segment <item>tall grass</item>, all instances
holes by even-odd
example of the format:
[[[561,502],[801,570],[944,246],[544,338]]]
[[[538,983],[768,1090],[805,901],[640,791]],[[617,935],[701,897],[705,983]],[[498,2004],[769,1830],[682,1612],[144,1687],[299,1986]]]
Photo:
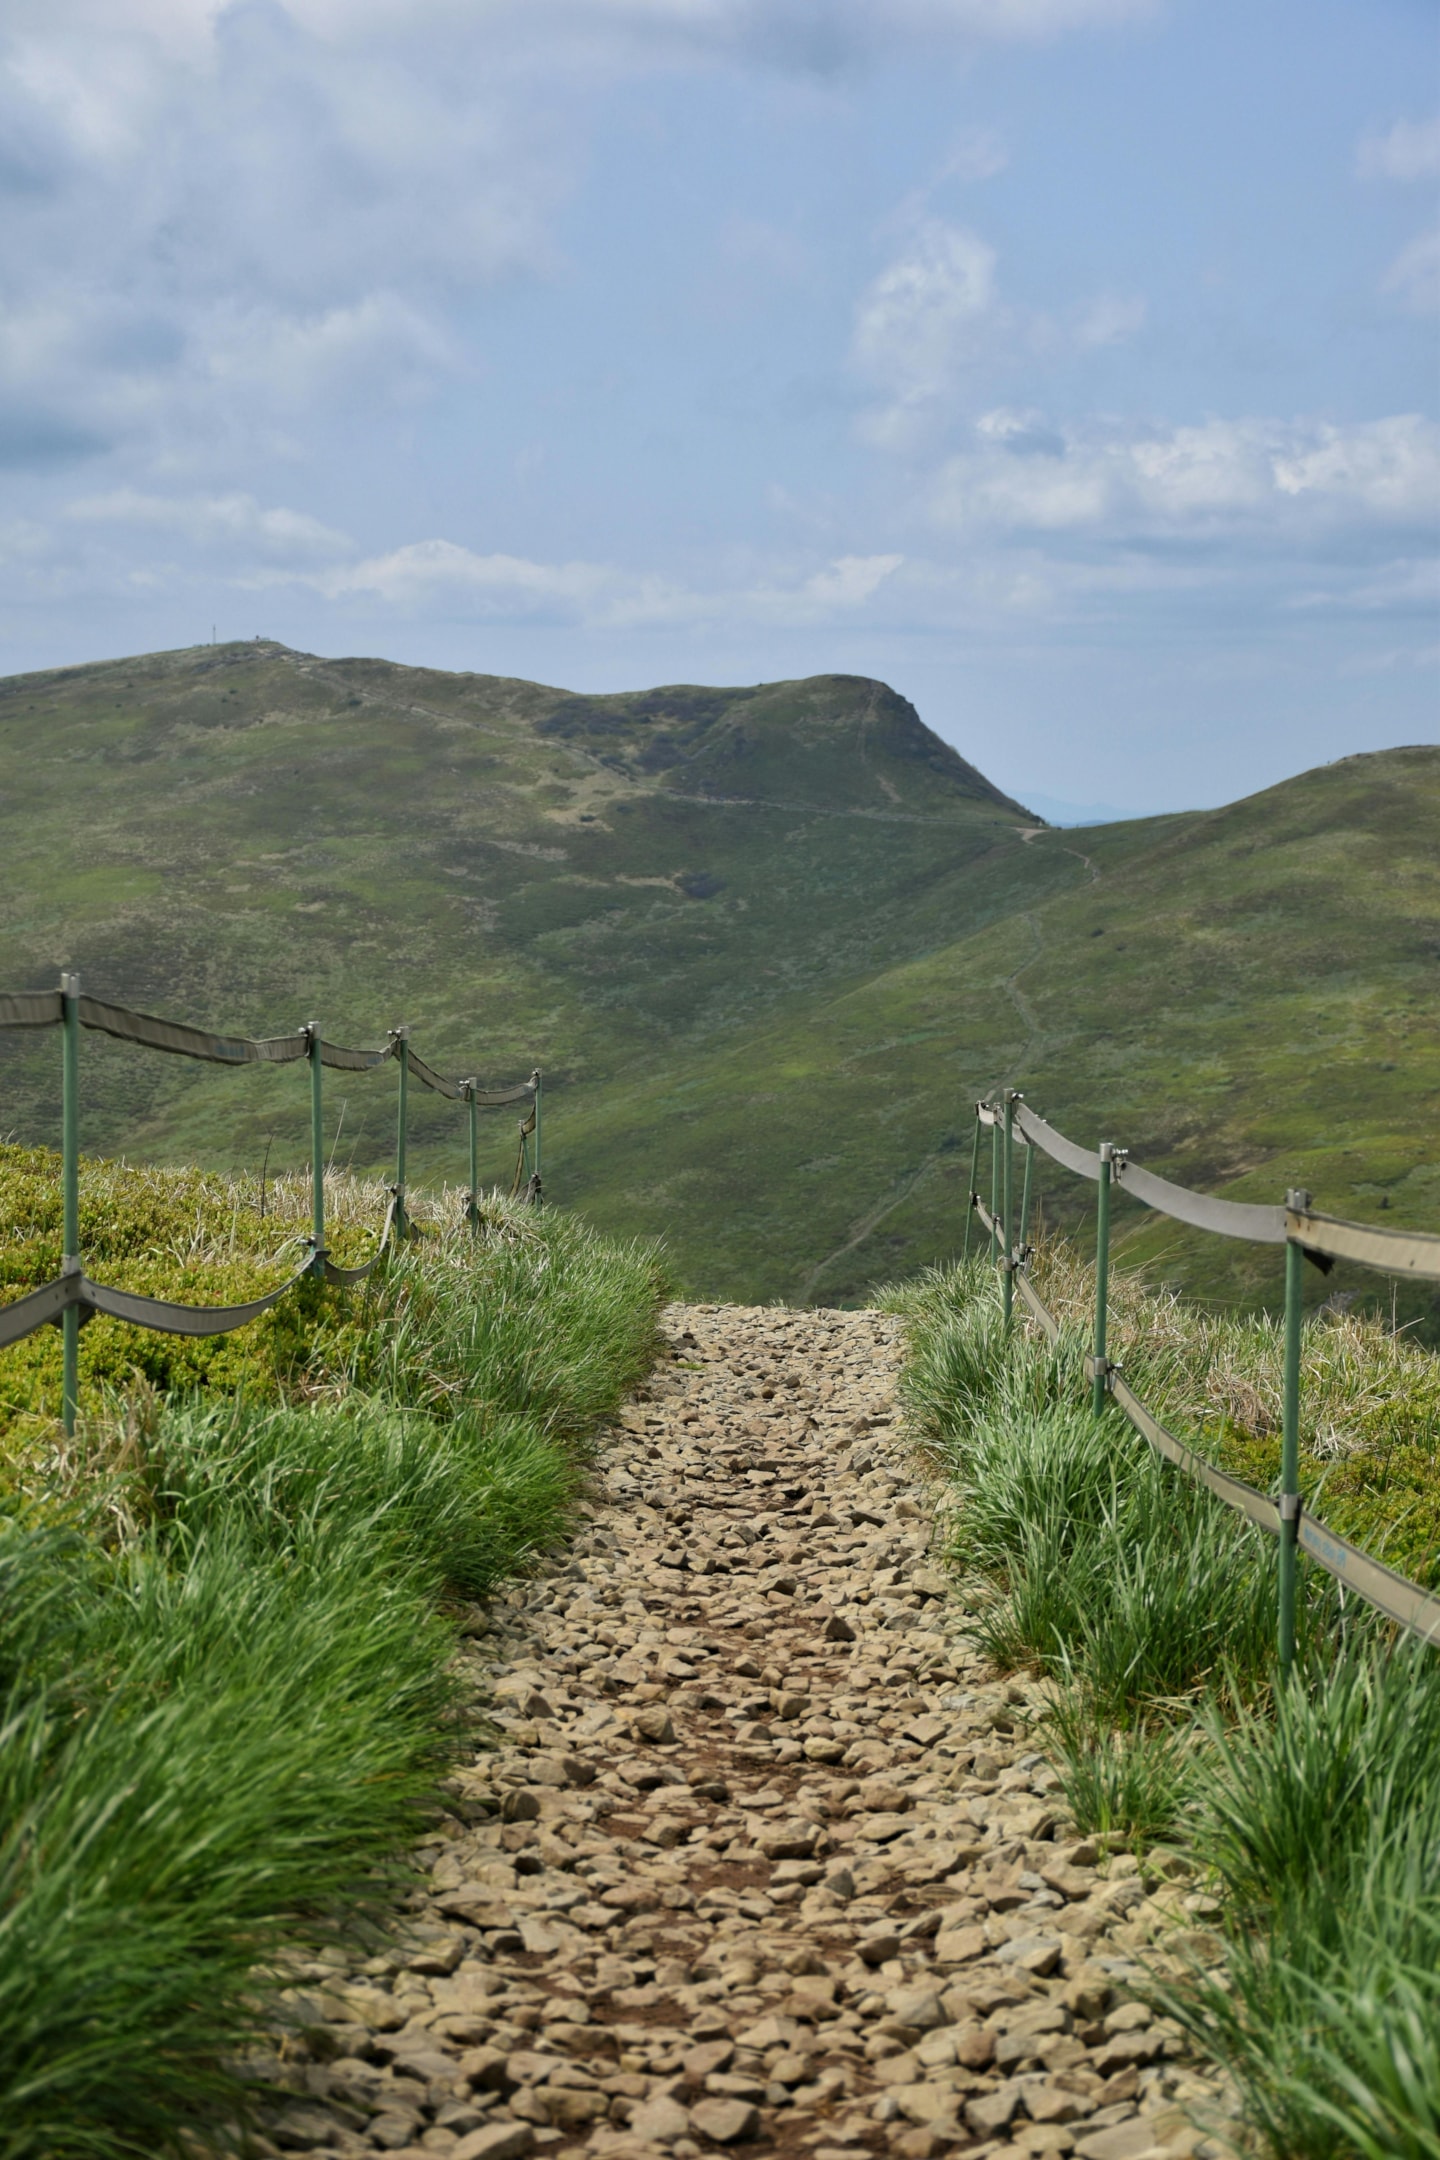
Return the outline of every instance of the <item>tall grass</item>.
[[[1084,1813],[1100,1734],[1181,1722],[1210,1694],[1249,1700],[1268,1682],[1275,1633],[1275,1558],[1268,1541],[1156,1455],[1116,1411],[1096,1420],[1088,1405],[1079,1336],[1067,1329],[1053,1347],[1018,1322],[1006,1331],[998,1287],[988,1266],[936,1275],[909,1304],[911,1348],[901,1387],[911,1417],[948,1474],[953,1497],[948,1519],[954,1560],[978,1579],[981,1596],[973,1633],[1002,1667],[1032,1666],[1069,1687],[1063,1734],[1077,1780],[1072,1802]],[[1129,1825],[1151,1835],[1169,1826],[1180,1786],[1148,1773],[1131,1782],[1163,1809]],[[1332,1599],[1318,1587],[1305,1607],[1309,1633],[1327,1625]],[[1172,1757],[1136,1741],[1128,1754],[1133,1766]]]
[[[0,2148],[6,2160],[107,2160],[181,2150],[188,2131],[209,2139],[243,2102],[226,2059],[263,2016],[257,1973],[282,1945],[323,1942],[363,1926],[395,1883],[466,1730],[450,1667],[456,1637],[446,1601],[480,1596],[562,1533],[596,1427],[651,1362],[661,1281],[651,1254],[606,1244],[573,1220],[495,1205],[481,1239],[444,1220],[313,1332],[306,1357],[259,1388],[166,1394],[142,1383],[108,1397],[75,1438],[28,1454],[0,1519]]]
[[[446,1415],[458,1405],[481,1407],[488,1414],[511,1414],[556,1437],[578,1439],[614,1408],[624,1387],[646,1369],[653,1354],[657,1268],[646,1248],[617,1246],[599,1239],[575,1218],[507,1208],[500,1218],[504,1233],[478,1242],[459,1230],[401,1253],[386,1274],[380,1308],[347,1367],[347,1378],[392,1402]]]
[[[1244,2094],[1250,2119],[1277,2160],[1353,2160],[1353,2155],[1433,2157],[1440,2151],[1440,1684],[1431,1651],[1417,1647],[1353,1652],[1282,1689],[1271,1715],[1246,1714],[1228,1728],[1215,1725],[1194,1782],[1193,1840],[1226,1892],[1231,1949],[1227,1987],[1205,1982],[1170,1991],[1169,2007],[1231,2070]]]
[[[889,1298],[909,1323],[903,1390],[913,1425],[953,1489],[947,1529],[954,1558],[981,1590],[976,1635],[1000,1664],[1035,1668],[1055,1681],[1051,1727],[1072,1812],[1083,1829],[1183,1838],[1222,1891],[1231,1954],[1225,1984],[1202,1977],[1162,1988],[1168,2006],[1233,2074],[1255,2134],[1276,2160],[1436,2160],[1440,2153],[1440,1678],[1432,1650],[1390,1647],[1370,1616],[1344,1618],[1327,1577],[1305,1571],[1298,1677],[1281,1686],[1273,1664],[1276,1596],[1273,1544],[1156,1456],[1118,1415],[1091,1416],[1080,1358],[1089,1282],[1072,1254],[1049,1250],[1044,1291],[1063,1319],[1060,1343],[1049,1348],[1021,1321],[1004,1330],[998,1285],[986,1264],[933,1272]],[[1115,1345],[1138,1392],[1201,1442],[1235,1435],[1241,1406],[1259,1425],[1279,1406],[1277,1330],[1192,1316],[1120,1275]],[[1314,1471],[1325,1434],[1348,1424],[1342,1381],[1357,1377],[1355,1462],[1425,1443],[1437,1391],[1435,1359],[1347,1321],[1338,1347],[1325,1321],[1307,1331],[1305,1378],[1321,1422],[1308,1430]],[[1268,1483],[1272,1470],[1253,1431],[1241,1450],[1244,1468]],[[1203,1426],[1197,1403],[1222,1405],[1222,1422]]]
[[[8,2155],[165,2151],[180,2125],[235,2106],[221,2057],[253,2024],[253,1968],[285,1940],[325,1935],[373,1908],[388,1865],[413,1837],[457,1740],[447,1629],[417,1582],[376,1555],[357,1531],[313,1531],[285,1552],[257,1547],[246,1526],[224,1526],[195,1541],[153,1535],[114,1555],[68,1551],[14,1524],[0,1535],[6,1687],[0,1733],[0,2149]],[[32,1641],[36,1607],[50,1614],[43,1644]]]

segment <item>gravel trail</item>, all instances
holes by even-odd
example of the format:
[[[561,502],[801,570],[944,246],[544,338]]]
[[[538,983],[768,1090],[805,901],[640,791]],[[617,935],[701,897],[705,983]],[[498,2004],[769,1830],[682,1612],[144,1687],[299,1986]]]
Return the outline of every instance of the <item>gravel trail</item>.
[[[1191,2127],[1183,2102],[1220,2097],[1214,2077],[1186,2059],[1179,2034],[1133,1998],[1134,1954],[1163,1934],[1168,1954],[1219,1959],[1212,1911],[1173,1858],[1146,1870],[1068,1832],[1055,1774],[1030,1736],[1036,1691],[995,1677],[962,1640],[963,1616],[929,1557],[933,1525],[897,1428],[898,1322],[878,1313],[673,1305],[663,1321],[670,1353],[605,1444],[584,1528],[546,1572],[494,1603],[468,1647],[473,1685],[490,1706],[501,1740],[454,1780],[454,1811],[422,1851],[429,1887],[409,1898],[402,1946],[364,1966],[298,1965],[275,2053],[251,2066],[291,2094],[266,2110],[257,2152],[448,2154],[452,2159],[687,2160],[724,2150],[836,2160],[1072,2154],[1090,2160],[1228,2153]]]

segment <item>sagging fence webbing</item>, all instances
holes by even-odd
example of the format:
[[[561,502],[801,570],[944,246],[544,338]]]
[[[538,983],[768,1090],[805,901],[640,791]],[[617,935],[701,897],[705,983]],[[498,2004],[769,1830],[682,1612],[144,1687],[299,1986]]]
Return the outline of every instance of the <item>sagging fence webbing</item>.
[[[1309,1252],[1353,1261],[1377,1270],[1440,1281],[1440,1234],[1391,1231],[1284,1205],[1272,1207],[1231,1201],[1196,1192],[1161,1178],[1135,1162],[1128,1149],[1112,1148],[1114,1180],[1129,1194],[1157,1212],[1196,1227],[1249,1242],[1282,1244],[1293,1237]],[[1014,1116],[1016,1131],[1064,1167],[1094,1183],[1100,1180],[1102,1153],[1080,1147],[1040,1118],[1016,1095]],[[992,1124],[1003,1114],[987,1103],[975,1106],[981,1124]]]
[[[226,1333],[265,1313],[309,1274],[338,1287],[356,1285],[371,1273],[393,1241],[409,1235],[404,1206],[410,1073],[446,1099],[467,1101],[470,1131],[467,1219],[479,1228],[477,1110],[530,1101],[529,1118],[521,1123],[522,1162],[528,1133],[536,1135],[536,1163],[526,1196],[539,1202],[539,1070],[525,1082],[484,1090],[475,1079],[451,1082],[412,1052],[408,1027],[392,1030],[383,1049],[364,1050],[328,1043],[315,1022],[286,1037],[266,1038],[221,1035],[82,995],[78,976],[66,972],[57,992],[0,993],[0,1028],[62,1027],[62,1272],[55,1280],[0,1308],[0,1349],[51,1323],[62,1329],[62,1420],[73,1432],[78,1404],[79,1330],[95,1312],[158,1331],[197,1336]],[[83,1272],[79,1229],[79,1035],[86,1028],[141,1046],[229,1067],[309,1062],[312,1218],[309,1248],[303,1265],[274,1291],[238,1307],[202,1308],[142,1296],[95,1283]],[[393,1058],[399,1063],[397,1178],[376,1249],[369,1260],[353,1269],[333,1266],[325,1244],[322,1068],[354,1072],[371,1071]]]

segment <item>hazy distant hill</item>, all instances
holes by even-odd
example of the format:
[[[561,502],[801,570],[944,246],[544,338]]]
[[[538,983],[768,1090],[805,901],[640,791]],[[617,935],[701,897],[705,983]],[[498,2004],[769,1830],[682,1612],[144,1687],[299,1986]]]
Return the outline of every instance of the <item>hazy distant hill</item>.
[[[1420,748],[1343,761],[1223,810],[1064,832],[1045,830],[936,737],[886,685],[855,677],[587,698],[523,682],[314,657],[249,643],[50,672],[0,682],[0,982],[28,986],[74,964],[92,989],[208,1024],[271,1032],[317,1017],[335,1038],[370,1042],[404,1019],[433,1063],[500,1079],[541,1063],[549,1078],[548,1181],[611,1228],[663,1231],[686,1280],[713,1293],[838,1299],[954,1245],[972,1094],[1006,1080],[1087,1139],[1106,1132],[1195,1181],[1259,1195],[1298,1175],[1333,1209],[1440,1223],[1436,985],[1440,943],[1440,751]],[[86,1144],[250,1166],[301,1157],[305,1083],[292,1072],[230,1073],[147,1056],[90,1038],[86,1042]],[[56,1042],[0,1038],[8,1124],[27,1137],[56,1131]],[[392,1143],[393,1081],[331,1077],[341,1160],[382,1163]],[[1147,1231],[1168,1272],[1221,1293],[1266,1290],[1274,1260]],[[423,1094],[415,1104],[417,1173],[464,1174],[457,1113]],[[1073,1207],[1057,1176],[1044,1184],[1047,1206]],[[488,1166],[507,1152],[497,1124]]]

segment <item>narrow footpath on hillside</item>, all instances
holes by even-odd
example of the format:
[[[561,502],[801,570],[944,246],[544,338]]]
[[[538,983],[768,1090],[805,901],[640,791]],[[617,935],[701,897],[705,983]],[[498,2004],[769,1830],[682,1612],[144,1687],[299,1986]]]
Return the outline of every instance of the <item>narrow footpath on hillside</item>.
[[[1032,1733],[1037,1691],[993,1675],[965,1643],[961,1612],[931,1557],[932,1523],[895,1406],[900,1323],[880,1313],[672,1305],[663,1318],[669,1354],[601,1447],[588,1517],[570,1548],[487,1610],[468,1669],[501,1737],[454,1780],[454,1810],[422,1850],[428,1885],[410,1896],[398,1947],[361,1965],[321,1961],[296,1967],[275,2052],[251,2066],[292,2096],[263,2110],[258,2152],[449,2154],[455,2160],[778,2154],[833,2160],[1069,2154],[1088,2160],[1229,2153],[1189,2125],[1186,2102],[1220,2107],[1219,2085],[1133,1993],[1137,1954],[1158,1930],[1205,1957],[1210,1906],[1184,1879],[1165,1880],[1068,1832],[1056,1776]]]

